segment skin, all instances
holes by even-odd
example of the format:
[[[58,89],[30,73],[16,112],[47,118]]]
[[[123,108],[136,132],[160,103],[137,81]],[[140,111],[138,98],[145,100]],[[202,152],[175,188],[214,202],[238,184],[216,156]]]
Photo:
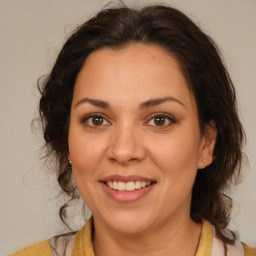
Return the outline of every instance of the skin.
[[[201,225],[193,222],[190,217],[190,209],[193,184],[198,170],[205,167],[203,159],[210,165],[215,142],[215,134],[210,129],[200,132],[196,103],[193,95],[189,89],[177,61],[164,50],[156,46],[133,43],[122,49],[103,48],[92,53],[86,60],[76,80],[71,110],[69,133],[69,158],[72,162],[73,175],[81,196],[93,213],[95,229],[93,244],[96,255],[195,255],[200,237]],[[139,175],[150,179],[156,182],[150,191],[143,197],[131,203],[122,203],[114,200],[106,194],[100,181],[107,176],[116,174],[124,176]],[[142,103],[153,99],[171,97],[157,105],[139,108]],[[106,102],[110,107],[96,106],[84,98],[100,100]],[[103,116],[99,125],[95,126],[95,119],[87,116],[95,113]],[[158,113],[162,117],[163,122],[159,124],[153,115]]]

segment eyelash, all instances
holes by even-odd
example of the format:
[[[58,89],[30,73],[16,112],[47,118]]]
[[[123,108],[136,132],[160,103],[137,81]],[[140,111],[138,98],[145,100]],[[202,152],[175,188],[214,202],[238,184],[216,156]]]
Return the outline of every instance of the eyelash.
[[[88,127],[96,129],[100,129],[103,126],[108,126],[112,124],[105,118],[105,116],[99,113],[94,113],[84,117],[81,121],[81,123],[85,124]],[[161,126],[153,125],[151,125],[155,127],[158,129],[162,129],[167,127],[176,122],[175,118],[165,113],[155,113],[145,118],[150,120],[145,123],[146,126],[150,126],[150,121],[151,121],[158,117],[164,118],[165,122],[166,122],[167,119],[169,123]],[[97,126],[98,125],[88,124],[88,120],[92,119],[90,118],[99,118],[103,119],[103,124],[105,120],[108,124],[104,124]]]
[[[92,125],[88,124],[88,120],[90,120],[92,118],[102,118],[104,123],[104,121],[105,121],[109,123],[110,125],[112,124],[108,121],[107,120],[102,114],[98,113],[95,113],[88,115],[84,117],[81,121],[81,123],[85,124],[88,127],[95,128],[93,129],[98,129],[103,126],[106,126],[106,123],[105,125],[95,126],[97,125]]]
[[[155,125],[154,127],[156,127],[158,129],[163,129],[169,126],[174,123],[176,123],[176,121],[174,117],[168,114],[164,113],[155,113],[146,118],[148,119],[149,117],[149,121],[147,121],[146,125],[149,125],[150,121],[151,121],[158,117],[164,118],[165,122],[166,122],[167,119],[169,123],[167,124],[162,125],[164,126],[159,126]]]

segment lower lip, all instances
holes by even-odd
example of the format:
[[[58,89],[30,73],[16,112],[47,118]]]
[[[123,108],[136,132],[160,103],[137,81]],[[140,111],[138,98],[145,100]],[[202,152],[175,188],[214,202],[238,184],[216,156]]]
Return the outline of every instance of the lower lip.
[[[151,190],[154,187],[155,183],[152,184],[148,186],[137,190],[131,191],[121,191],[115,190],[109,187],[104,183],[101,183],[105,191],[109,197],[120,203],[131,203],[136,201],[147,195]]]

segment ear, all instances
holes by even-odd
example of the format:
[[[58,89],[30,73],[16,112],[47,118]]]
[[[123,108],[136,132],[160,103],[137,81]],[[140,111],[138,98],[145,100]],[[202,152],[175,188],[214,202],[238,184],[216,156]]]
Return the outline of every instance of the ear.
[[[216,142],[217,132],[215,124],[212,120],[210,123],[205,126],[204,131],[202,137],[201,149],[200,156],[198,160],[198,169],[203,169],[207,166],[211,164],[213,160],[213,154]]]

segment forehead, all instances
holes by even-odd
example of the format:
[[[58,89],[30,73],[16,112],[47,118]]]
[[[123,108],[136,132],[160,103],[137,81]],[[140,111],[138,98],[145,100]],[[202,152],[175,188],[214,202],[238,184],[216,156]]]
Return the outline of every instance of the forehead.
[[[112,100],[116,95],[121,99],[127,99],[128,97],[142,101],[147,100],[150,98],[171,96],[172,97],[182,98],[189,102],[193,96],[188,88],[185,78],[176,59],[169,54],[166,50],[154,45],[147,45],[139,43],[132,43],[120,49],[114,49],[105,47],[96,51],[89,55],[77,77],[75,88],[74,97],[95,97],[104,99],[112,93]]]

